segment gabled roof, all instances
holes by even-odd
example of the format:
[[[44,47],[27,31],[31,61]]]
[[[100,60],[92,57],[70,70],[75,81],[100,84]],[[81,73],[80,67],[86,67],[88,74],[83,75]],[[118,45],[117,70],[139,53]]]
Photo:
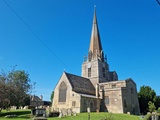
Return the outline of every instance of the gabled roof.
[[[95,89],[93,85],[89,79],[75,75],[71,74],[65,72],[66,75],[72,87],[72,90],[78,93],[88,94],[93,95],[95,95]]]

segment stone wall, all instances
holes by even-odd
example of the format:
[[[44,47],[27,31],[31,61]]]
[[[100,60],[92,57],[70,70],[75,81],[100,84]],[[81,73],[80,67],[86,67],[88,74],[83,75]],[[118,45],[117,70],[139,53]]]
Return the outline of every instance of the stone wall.
[[[127,87],[123,88],[122,93],[124,112],[125,113],[129,112],[131,114],[135,114],[139,115],[140,114],[139,105],[137,91],[136,85],[131,79],[127,79],[129,80],[126,80],[126,86]]]
[[[102,103],[104,103],[105,107],[105,109],[104,110],[115,113],[124,113],[139,114],[139,108],[138,97],[137,93],[136,84],[130,79],[126,79],[128,80],[121,81],[117,81],[102,83],[100,83],[100,98],[102,99]],[[108,97],[107,100],[108,98],[109,103],[106,104],[105,101],[106,103],[105,98]]]
[[[64,73],[63,74],[55,88],[54,93],[52,108],[55,110],[59,110],[64,108],[68,109],[66,108],[71,108],[78,113],[80,112],[80,95],[72,91],[72,87],[67,79],[67,78]],[[59,87],[62,82],[63,82],[65,83],[67,87],[66,98],[66,102],[59,102]]]

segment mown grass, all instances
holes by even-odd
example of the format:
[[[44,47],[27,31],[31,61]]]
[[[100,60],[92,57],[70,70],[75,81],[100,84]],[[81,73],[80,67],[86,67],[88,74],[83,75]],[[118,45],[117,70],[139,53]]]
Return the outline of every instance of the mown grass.
[[[108,117],[109,116],[113,117],[112,118],[112,119],[109,120],[140,120],[140,117],[138,116],[123,114],[115,114],[103,112],[99,112],[101,113],[90,113],[90,120],[103,120],[103,119]],[[64,120],[88,120],[88,113],[79,113],[81,114],[77,114],[77,116],[69,116],[61,119]],[[48,120],[56,120],[59,118],[48,118]]]
[[[13,112],[13,110],[9,112],[3,111],[0,113],[0,120],[31,120],[31,114],[30,116],[31,111],[29,110],[14,110]],[[99,112],[101,113],[90,113],[90,120],[104,120],[104,118],[108,118],[106,117],[111,116],[113,119],[110,120],[140,120],[140,117],[138,116],[133,115],[121,114],[115,114],[103,112]],[[77,114],[77,116],[68,116],[60,119],[65,120],[88,120],[88,113],[79,113],[81,114]],[[14,118],[5,118],[6,115],[14,115],[14,114],[18,116]],[[61,118],[55,117],[51,117],[47,119],[50,120],[56,120]]]
[[[3,110],[0,114],[0,120],[22,120],[31,119],[31,110],[13,110],[9,111]],[[4,117],[8,115],[16,115],[17,117],[6,118]]]

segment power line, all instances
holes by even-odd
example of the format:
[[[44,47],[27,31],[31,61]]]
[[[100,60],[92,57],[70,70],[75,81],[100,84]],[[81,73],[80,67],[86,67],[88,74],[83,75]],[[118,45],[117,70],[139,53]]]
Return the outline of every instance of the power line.
[[[158,0],[156,0],[158,3],[160,6],[160,1]]]
[[[10,4],[8,3],[4,0],[3,1],[9,8],[17,17],[24,25],[28,28],[39,41],[52,53],[64,66],[69,70],[69,69],[65,63],[51,50],[40,38],[33,30],[27,23],[23,20],[11,6],[12,5],[8,5]]]

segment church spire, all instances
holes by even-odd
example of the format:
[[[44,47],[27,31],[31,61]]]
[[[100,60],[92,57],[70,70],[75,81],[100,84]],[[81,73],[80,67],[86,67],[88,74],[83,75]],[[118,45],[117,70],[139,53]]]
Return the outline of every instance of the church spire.
[[[100,36],[98,28],[98,25],[96,15],[96,8],[94,8],[94,13],[93,22],[91,35],[90,44],[89,53],[88,58],[89,56],[89,61],[96,59],[99,59],[103,61],[104,59],[104,57],[101,43]]]

